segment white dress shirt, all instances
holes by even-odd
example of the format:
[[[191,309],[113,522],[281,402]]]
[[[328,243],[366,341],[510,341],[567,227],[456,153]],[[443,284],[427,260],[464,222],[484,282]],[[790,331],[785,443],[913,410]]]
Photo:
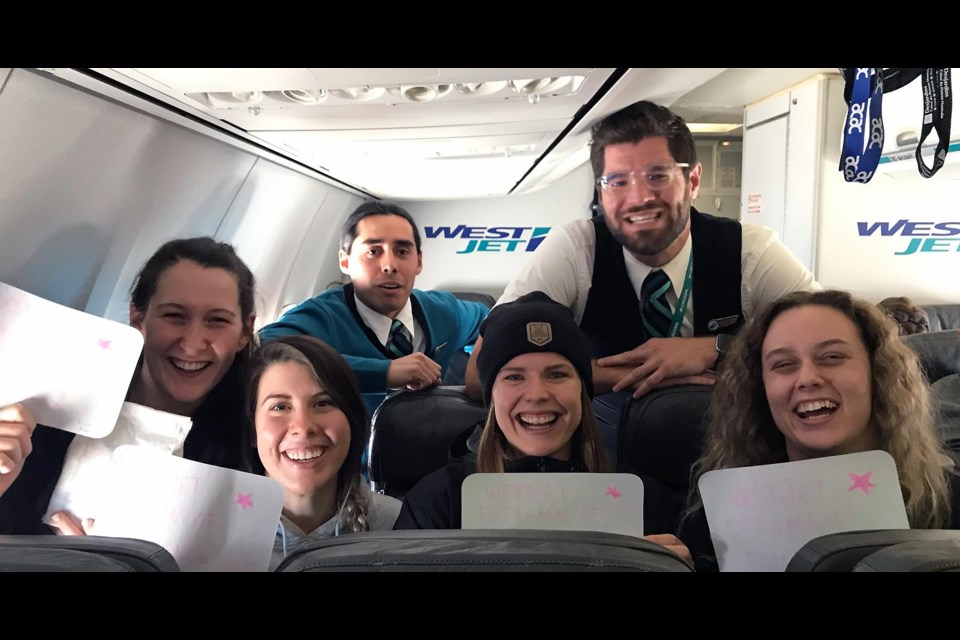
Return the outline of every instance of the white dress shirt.
[[[358,312],[367,327],[371,329],[381,344],[386,346],[390,336],[390,331],[394,320],[375,311],[366,305],[355,294],[354,298]],[[420,330],[419,324],[415,321],[412,311],[412,304],[409,298],[403,308],[398,312],[396,319],[401,321],[406,329],[410,332],[414,352],[424,352],[426,348],[426,340],[424,332]]]
[[[497,304],[509,302],[529,292],[539,290],[571,309],[577,323],[581,323],[592,283],[596,234],[592,221],[584,218],[553,229],[507,287]],[[813,276],[777,237],[773,230],[762,225],[742,224],[741,273],[741,305],[745,319],[749,318],[766,304],[792,291],[822,289]],[[660,268],[670,277],[672,287],[666,294],[672,309],[676,308],[692,247],[692,233],[676,257]],[[635,258],[627,249],[623,248],[627,272],[639,302],[643,280],[652,269]],[[694,336],[693,311],[696,292],[692,290],[680,332],[683,337]]]

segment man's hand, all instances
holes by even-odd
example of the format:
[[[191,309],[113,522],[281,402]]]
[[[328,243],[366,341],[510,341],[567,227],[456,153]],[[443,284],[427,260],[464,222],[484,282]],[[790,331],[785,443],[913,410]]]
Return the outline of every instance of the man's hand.
[[[689,378],[673,382],[669,380],[694,376],[704,376],[716,362],[717,356],[714,337],[700,337],[696,338],[651,338],[641,345],[630,351],[599,359],[596,364],[601,367],[611,367],[634,366],[633,370],[619,380],[613,387],[613,392],[628,388],[634,388],[633,397],[641,397],[656,387],[693,381]]]
[[[36,426],[35,420],[30,412],[22,404],[14,404],[8,406],[0,407],[0,496],[8,489],[20,474],[25,460],[30,454],[32,450],[31,436]]]
[[[410,390],[424,389],[441,383],[441,366],[421,352],[417,352],[391,361],[387,373],[387,388],[406,388]]]

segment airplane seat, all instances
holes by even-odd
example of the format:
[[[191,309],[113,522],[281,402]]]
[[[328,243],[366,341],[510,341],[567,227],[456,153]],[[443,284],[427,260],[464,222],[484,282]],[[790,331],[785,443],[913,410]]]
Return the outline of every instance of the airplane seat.
[[[956,453],[960,453],[960,340],[957,329],[948,329],[903,336],[902,340],[917,354],[929,382],[936,406],[936,427],[947,448]]]
[[[960,304],[954,303],[946,303],[944,304],[936,304],[918,305],[927,313],[929,320],[929,330],[933,332],[951,329],[960,329]]]
[[[443,375],[442,384],[446,386],[460,386],[465,384],[465,372],[472,348],[471,344],[468,349],[461,349],[451,356],[451,358]],[[459,299],[474,302],[478,302],[483,304],[489,309],[493,307],[496,301],[491,295],[471,292],[450,291],[450,293]]]
[[[448,463],[450,446],[456,438],[472,426],[486,418],[486,410],[482,404],[469,399],[463,386],[441,386],[419,391],[397,391],[388,396],[374,412],[371,422],[371,434],[368,446],[368,470],[373,489],[400,499],[423,477]]]
[[[905,543],[889,546],[872,553],[862,560],[853,568],[853,572],[960,572],[960,537],[953,539]]]
[[[851,572],[863,560],[881,549],[907,543],[917,543],[925,545],[941,541],[960,541],[960,531],[949,530],[894,529],[890,530],[869,530],[829,534],[815,538],[807,543],[797,551],[786,567],[786,572]]]
[[[574,531],[514,530],[404,530],[368,532],[339,536],[312,543],[288,555],[275,571],[282,572],[328,572],[333,571],[378,572],[416,571],[421,572],[569,572],[621,571],[636,572],[692,572],[691,567],[665,547],[636,537],[609,533]]]
[[[713,387],[702,385],[677,385],[655,390],[638,399],[632,397],[624,407],[618,429],[617,453],[617,469],[623,472],[642,472],[656,479],[685,498],[689,488],[691,467],[700,456],[705,427],[705,417]]]
[[[448,291],[457,298],[460,299],[473,302],[478,302],[484,304],[488,309],[492,309],[496,302],[492,295],[472,292],[452,291]]]
[[[181,572],[178,564],[168,551],[156,543],[138,539],[89,536],[4,535],[0,535],[0,572],[12,571],[133,572]]]

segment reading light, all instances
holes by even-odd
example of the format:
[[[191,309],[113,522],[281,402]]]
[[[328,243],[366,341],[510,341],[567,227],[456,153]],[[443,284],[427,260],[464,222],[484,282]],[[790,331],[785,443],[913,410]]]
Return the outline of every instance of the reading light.
[[[507,86],[507,81],[493,81],[491,82],[465,83],[458,83],[454,85],[457,92],[464,95],[479,96],[489,95],[500,91]]]
[[[380,98],[386,91],[385,87],[373,86],[368,86],[353,87],[330,90],[330,94],[342,99],[356,101],[368,101]]]

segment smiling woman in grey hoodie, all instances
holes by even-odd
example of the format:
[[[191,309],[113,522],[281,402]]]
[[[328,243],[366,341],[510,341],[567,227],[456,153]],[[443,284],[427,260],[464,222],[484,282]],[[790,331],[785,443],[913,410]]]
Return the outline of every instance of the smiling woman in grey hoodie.
[[[271,571],[290,553],[310,541],[347,533],[392,529],[401,504],[393,498],[372,492],[361,477],[361,460],[369,429],[365,407],[354,377],[344,359],[326,343],[307,336],[288,336],[262,345],[252,358],[247,399],[248,424],[246,429],[248,469],[276,479],[284,487],[284,503],[270,566]]]

